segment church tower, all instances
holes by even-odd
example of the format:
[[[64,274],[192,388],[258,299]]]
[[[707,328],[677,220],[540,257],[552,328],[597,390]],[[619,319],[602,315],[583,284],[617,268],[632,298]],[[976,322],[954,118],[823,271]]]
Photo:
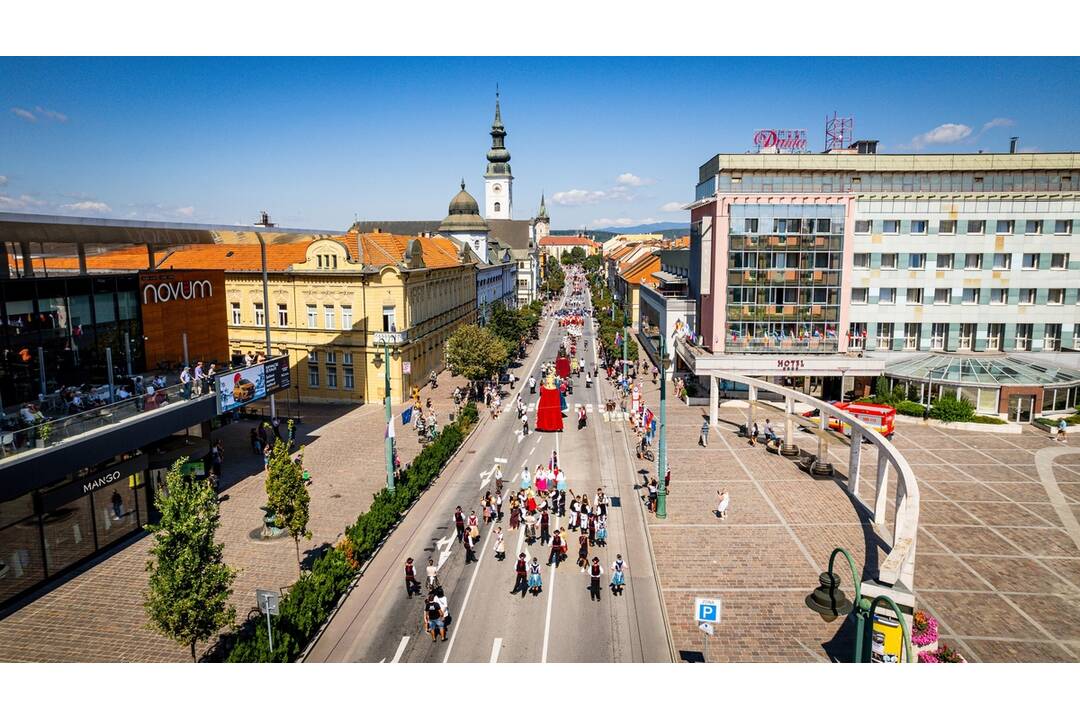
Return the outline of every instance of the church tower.
[[[542,195],[539,211],[535,218],[533,223],[534,233],[534,237],[537,242],[542,238],[550,235],[550,219],[547,212],[544,195]]]
[[[485,177],[485,218],[490,219],[512,219],[512,184],[513,178],[509,164],[510,154],[505,145],[506,132],[502,122],[499,101],[499,94],[497,90],[496,99],[495,118],[491,129],[492,145],[486,156],[488,161]]]

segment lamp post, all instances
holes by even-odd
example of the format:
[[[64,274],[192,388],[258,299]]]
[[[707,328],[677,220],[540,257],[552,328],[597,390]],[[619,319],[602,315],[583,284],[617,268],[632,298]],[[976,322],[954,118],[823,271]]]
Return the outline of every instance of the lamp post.
[[[270,358],[272,354],[271,344],[270,313],[268,298],[268,278],[266,245],[262,232],[256,231],[255,233],[260,245],[262,289],[263,296],[264,326],[266,358]],[[268,214],[263,210],[260,222],[256,223],[257,227],[269,228],[274,226],[269,220]],[[276,417],[276,405],[275,398],[272,393],[269,398],[271,418]]]
[[[666,370],[670,364],[666,350],[665,336],[661,333],[660,340],[660,408],[658,453],[658,482],[656,516],[659,519],[666,519],[666,471],[667,467],[666,448]]]
[[[384,350],[384,386],[385,396],[384,400],[386,425],[385,454],[387,489],[393,493],[395,489],[393,456],[394,450],[394,436],[391,431],[392,415],[390,362],[390,348],[392,343],[396,344],[398,333],[377,333],[376,342],[381,340]]]

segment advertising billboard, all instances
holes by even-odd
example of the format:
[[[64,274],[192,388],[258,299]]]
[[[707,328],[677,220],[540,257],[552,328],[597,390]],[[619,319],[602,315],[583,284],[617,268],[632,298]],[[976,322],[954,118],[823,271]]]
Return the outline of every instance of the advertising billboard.
[[[265,391],[268,395],[291,386],[291,375],[290,371],[289,358],[284,356],[267,360],[263,365],[265,373]]]
[[[217,400],[217,408],[219,413],[228,412],[265,397],[267,393],[264,367],[261,364],[235,370],[229,370],[214,376]]]

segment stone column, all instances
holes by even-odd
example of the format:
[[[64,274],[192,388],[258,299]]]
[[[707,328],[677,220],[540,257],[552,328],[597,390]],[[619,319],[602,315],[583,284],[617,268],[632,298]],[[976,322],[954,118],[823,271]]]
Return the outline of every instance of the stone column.
[[[757,399],[757,388],[750,384],[748,388],[747,427],[747,431],[750,432],[754,421],[754,404]]]
[[[791,396],[785,396],[785,418],[784,439],[780,451],[782,455],[789,457],[793,457],[799,454],[798,449],[794,443],[794,398]]]
[[[848,467],[848,492],[852,495],[857,496],[859,487],[860,473],[860,460],[862,440],[862,433],[856,428],[852,428],[851,443]]]
[[[886,502],[886,495],[888,480],[888,473],[890,465],[888,457],[885,453],[879,453],[877,466],[873,523],[881,525],[885,524]]]
[[[718,423],[719,389],[719,378],[709,375],[710,398],[709,415],[709,421],[711,426],[716,427]]]

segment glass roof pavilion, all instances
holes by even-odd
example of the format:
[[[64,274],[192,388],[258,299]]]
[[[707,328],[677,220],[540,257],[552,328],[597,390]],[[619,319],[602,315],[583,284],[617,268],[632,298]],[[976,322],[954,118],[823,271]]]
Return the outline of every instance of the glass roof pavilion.
[[[1050,386],[1080,383],[1080,372],[1043,364],[1011,356],[977,357],[954,354],[929,353],[923,355],[886,364],[885,374],[893,378],[920,381],[946,382],[967,385],[997,386],[1004,385],[1029,385]]]

